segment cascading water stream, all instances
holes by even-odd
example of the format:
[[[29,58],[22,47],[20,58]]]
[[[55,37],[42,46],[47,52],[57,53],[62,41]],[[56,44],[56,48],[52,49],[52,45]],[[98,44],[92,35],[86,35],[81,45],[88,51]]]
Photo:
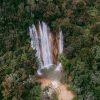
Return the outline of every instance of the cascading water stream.
[[[47,25],[47,24],[43,22],[41,24],[40,21],[38,25],[34,25],[34,24],[30,27],[29,27],[31,42],[31,47],[36,50],[36,56],[38,57],[39,63],[39,67],[37,73],[39,76],[43,76],[42,79],[38,80],[38,82],[42,82],[41,83],[44,88],[48,86],[49,88],[48,95],[51,96],[51,95],[54,91],[54,90],[56,91],[58,95],[58,99],[61,100],[72,100],[74,96],[71,92],[67,90],[66,85],[63,85],[60,81],[60,80],[62,76],[61,70],[62,66],[60,62],[59,61],[58,57],[63,51],[63,38],[62,31],[61,31],[58,33],[50,31],[50,29]]]
[[[47,71],[47,74],[50,74],[53,70],[54,74],[55,72],[59,72],[61,69],[61,64],[58,59],[58,55],[62,53],[63,51],[63,38],[62,31],[58,32],[60,33],[52,32],[51,33],[50,29],[45,22],[40,23],[39,21],[39,23],[36,27],[34,24],[30,27],[29,26],[29,30],[31,41],[31,47],[34,49],[36,49],[36,56],[38,57],[39,63],[39,67],[37,73],[39,75],[45,74]]]

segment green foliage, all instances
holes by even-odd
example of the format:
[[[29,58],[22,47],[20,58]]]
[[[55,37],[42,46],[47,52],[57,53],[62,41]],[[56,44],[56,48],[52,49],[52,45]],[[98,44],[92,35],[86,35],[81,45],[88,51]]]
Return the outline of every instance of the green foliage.
[[[58,100],[58,96],[56,92],[55,91],[52,95],[52,99],[50,100]]]
[[[26,49],[24,46],[24,49],[22,48],[18,50],[17,50],[14,52],[11,51],[6,53],[6,54],[3,55],[5,56],[0,57],[0,66],[1,64],[0,68],[0,70],[1,68],[0,73],[1,71],[0,76],[3,76],[0,79],[1,83],[3,80],[3,85],[1,86],[0,87],[2,89],[3,93],[3,97],[7,99],[11,98],[15,98],[19,100],[22,99],[28,100],[26,99],[29,98],[31,99],[29,100],[34,100],[30,98],[33,98],[34,96],[32,95],[36,95],[35,93],[31,94],[31,89],[34,89],[35,92],[35,86],[37,86],[37,83],[36,85],[34,78],[35,78],[34,74],[35,76],[36,66],[36,58],[34,54],[35,52],[31,49],[26,47]],[[40,98],[40,95],[39,97],[41,91],[40,90],[38,85],[38,87],[39,91],[37,91],[37,94],[38,94],[37,98]],[[30,83],[30,81],[31,80],[34,82]],[[25,88],[23,90],[19,88]],[[39,100],[41,99],[33,99],[35,100]],[[8,88],[8,89],[5,88],[9,87]],[[26,96],[23,95],[27,94],[26,95]],[[5,81],[4,79],[5,77]],[[10,90],[10,94],[9,92]],[[21,84],[21,87],[20,86]],[[6,93],[7,92],[9,93]]]
[[[35,100],[40,100],[41,95],[41,91],[39,87],[39,85],[36,84],[34,79],[36,70],[37,62],[35,55],[36,52],[31,49],[29,41],[29,35],[27,34],[27,30],[30,24],[33,23],[34,17],[32,13],[31,15],[31,10],[32,10],[30,6],[33,6],[29,4],[30,2],[26,0],[8,0],[10,1],[5,0],[1,0],[0,3],[0,100],[6,99],[7,100],[28,100],[26,99]],[[38,89],[34,88],[37,86],[38,86]],[[35,89],[37,92],[37,94],[35,93]],[[31,80],[33,82],[30,82],[30,78]],[[35,96],[37,98],[34,98],[34,94]]]
[[[64,56],[61,56],[61,61],[63,65],[65,77],[65,79],[67,75],[67,79],[68,81],[70,78],[70,84],[72,84],[72,90],[74,90],[76,94],[76,99],[79,100],[99,100],[100,98],[100,67],[99,69],[100,63],[100,27],[99,29],[100,23],[100,9],[99,0],[8,0],[0,0],[0,99],[1,100],[5,98],[9,100],[14,99],[14,100],[19,99],[17,100],[23,99],[27,100],[30,99],[39,100],[41,96],[40,95],[40,90],[39,88],[34,82],[32,83],[29,82],[30,77],[28,76],[34,76],[35,73],[37,60],[36,61],[35,53],[36,52],[31,49],[30,50],[29,36],[27,33],[29,25],[33,23],[37,24],[38,21],[45,21],[52,29],[53,30],[57,31],[61,28],[64,34]],[[7,84],[8,89],[8,90],[7,90],[5,86]],[[21,84],[25,81],[25,85]],[[5,95],[6,91],[9,94]],[[3,91],[3,97],[1,92],[1,91]],[[22,91],[20,88],[22,88],[23,87]],[[2,88],[1,84],[3,84]],[[12,91],[10,92],[8,91],[10,90]],[[17,78],[14,77],[16,76]],[[9,83],[8,85],[7,82]]]
[[[32,99],[37,100],[41,100],[41,90],[39,85],[35,83],[35,79],[34,76],[31,75],[29,76],[28,77],[24,69],[21,69],[5,77],[4,82],[3,80],[2,85],[4,89],[2,92],[4,97],[4,99],[11,100],[11,99],[22,100],[28,100],[26,99],[34,100]]]

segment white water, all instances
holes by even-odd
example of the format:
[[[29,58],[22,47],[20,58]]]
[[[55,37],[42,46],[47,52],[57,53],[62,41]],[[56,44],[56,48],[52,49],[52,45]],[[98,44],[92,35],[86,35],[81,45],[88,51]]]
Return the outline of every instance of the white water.
[[[37,58],[38,56],[39,63],[39,67],[37,72],[39,76],[40,75],[45,74],[41,71],[44,70],[46,70],[48,75],[49,71],[50,69],[51,71],[51,69],[55,71],[60,71],[61,67],[61,62],[60,64],[58,60],[57,62],[57,59],[55,59],[57,63],[55,64],[54,65],[53,57],[53,53],[52,53],[54,50],[54,48],[58,49],[59,49],[57,53],[60,54],[63,52],[63,36],[61,31],[56,35],[57,39],[58,40],[55,40],[56,43],[57,41],[58,48],[57,47],[57,46],[54,46],[54,42],[53,39],[54,41],[55,36],[54,38],[52,31],[51,33],[50,29],[45,22],[40,23],[40,21],[37,27],[33,24],[30,28],[29,26],[29,29],[31,41],[31,46],[34,50],[35,48],[37,52],[36,53]]]

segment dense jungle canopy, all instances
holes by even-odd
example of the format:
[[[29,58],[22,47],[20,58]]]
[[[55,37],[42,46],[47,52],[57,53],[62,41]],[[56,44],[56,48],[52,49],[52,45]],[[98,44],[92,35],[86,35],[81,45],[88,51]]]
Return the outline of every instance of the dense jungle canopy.
[[[44,21],[51,27],[52,31],[57,31],[60,29],[62,29],[64,36],[64,52],[61,56],[60,59],[63,65],[64,73],[64,79],[63,79],[65,83],[69,83],[71,85],[71,89],[76,95],[75,100],[100,100],[100,0],[0,0],[0,100],[41,100],[41,96],[42,94],[41,90],[39,86],[35,81],[36,78],[35,75],[37,67],[37,60],[35,56],[36,51],[32,50],[30,43],[29,30],[29,26],[33,23],[37,24],[39,20],[40,21]],[[70,76],[71,78],[68,77]]]

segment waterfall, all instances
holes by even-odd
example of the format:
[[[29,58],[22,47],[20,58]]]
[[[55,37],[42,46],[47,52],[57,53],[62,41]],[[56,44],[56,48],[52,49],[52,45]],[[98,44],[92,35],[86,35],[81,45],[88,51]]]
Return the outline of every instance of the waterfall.
[[[34,49],[36,49],[36,56],[38,57],[39,63],[39,67],[37,73],[39,75],[41,75],[45,73],[45,71],[49,71],[52,70],[56,71],[60,71],[61,65],[61,64],[58,59],[58,55],[62,53],[63,51],[63,38],[62,31],[58,32],[60,33],[55,32],[51,32],[50,28],[48,26],[45,22],[41,22],[41,24],[39,21],[38,25],[34,25],[34,23],[30,28],[29,26],[29,30],[31,41],[31,47]],[[48,74],[50,73],[48,72],[47,72]]]

